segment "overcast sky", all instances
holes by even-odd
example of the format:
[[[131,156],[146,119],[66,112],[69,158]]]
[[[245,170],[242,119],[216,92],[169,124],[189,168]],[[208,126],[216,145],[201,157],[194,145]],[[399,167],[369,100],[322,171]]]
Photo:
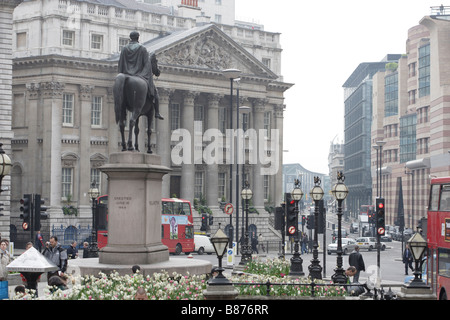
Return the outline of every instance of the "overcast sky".
[[[328,173],[328,154],[331,141],[344,142],[344,92],[342,85],[361,62],[378,62],[390,53],[406,54],[406,44],[408,29],[417,25],[423,17],[430,14],[432,6],[440,6],[441,2],[426,0],[325,0],[321,1],[293,0],[236,0],[236,19],[256,22],[264,25],[266,31],[281,33],[282,59],[282,73],[284,81],[296,84],[285,93],[284,138],[284,163],[299,163],[308,170],[321,173]],[[443,2],[444,6],[450,4]]]

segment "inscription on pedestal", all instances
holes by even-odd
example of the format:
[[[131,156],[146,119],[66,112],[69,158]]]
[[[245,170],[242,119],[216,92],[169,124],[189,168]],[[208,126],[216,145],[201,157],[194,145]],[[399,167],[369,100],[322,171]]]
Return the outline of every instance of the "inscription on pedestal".
[[[121,210],[127,210],[129,206],[131,201],[132,201],[132,197],[130,196],[114,196],[112,205]]]

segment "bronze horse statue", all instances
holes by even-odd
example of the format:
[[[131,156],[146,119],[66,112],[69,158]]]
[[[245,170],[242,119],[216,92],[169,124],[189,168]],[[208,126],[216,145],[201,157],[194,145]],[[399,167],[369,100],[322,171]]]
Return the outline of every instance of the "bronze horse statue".
[[[148,83],[144,78],[137,76],[131,76],[120,72],[116,77],[113,89],[115,108],[116,123],[118,123],[122,141],[122,151],[139,151],[138,143],[139,127],[139,118],[144,114],[147,118],[147,129],[148,143],[147,153],[152,154],[150,139],[151,135],[151,127],[155,110],[155,102],[156,96],[149,96],[149,90]],[[150,58],[152,74],[158,77],[160,74],[155,54],[151,54]],[[132,113],[129,120],[129,135],[127,143],[125,141],[125,136],[124,132],[128,110]],[[135,144],[133,148],[132,139],[133,127],[135,136]],[[157,94],[156,87],[153,93]]]

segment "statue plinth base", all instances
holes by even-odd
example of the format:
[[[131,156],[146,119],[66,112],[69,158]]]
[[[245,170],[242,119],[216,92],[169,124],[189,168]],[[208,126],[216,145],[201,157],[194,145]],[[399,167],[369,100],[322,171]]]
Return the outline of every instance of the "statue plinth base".
[[[98,168],[108,176],[108,245],[99,251],[99,262],[105,264],[150,264],[168,261],[169,257],[168,248],[161,243],[161,203],[162,177],[172,170],[161,165],[161,156],[135,152],[110,153],[110,163]]]

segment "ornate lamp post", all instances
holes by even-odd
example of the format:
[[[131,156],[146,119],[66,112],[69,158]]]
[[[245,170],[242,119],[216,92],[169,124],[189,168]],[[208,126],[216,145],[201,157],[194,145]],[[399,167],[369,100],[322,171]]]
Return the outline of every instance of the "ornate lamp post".
[[[252,260],[252,249],[250,244],[249,243],[248,219],[249,204],[249,200],[251,200],[252,196],[252,192],[250,188],[249,189],[249,184],[246,180],[244,189],[241,192],[241,197],[245,202],[245,212],[246,216],[245,227],[245,232],[244,245],[243,243],[241,254],[242,252],[241,258],[240,265],[244,265],[248,262]]]
[[[233,123],[232,119],[233,111],[233,82],[240,77],[241,71],[238,69],[227,69],[222,71],[222,73],[226,78],[230,79],[230,99],[229,128],[233,130]],[[231,162],[230,167],[230,188],[229,192],[230,204],[232,201],[232,190],[233,186],[232,181],[232,173],[233,165]],[[232,221],[232,215],[230,215],[230,226],[229,231],[231,241],[232,239],[234,233]],[[236,221],[238,221],[239,216],[238,209],[239,211],[238,199],[236,199],[235,207],[237,208],[236,215]],[[232,249],[232,240],[229,244]],[[238,186],[238,180],[236,183],[236,189]],[[239,113],[237,109],[237,118]],[[239,124],[237,121],[237,127]],[[232,136],[229,140],[231,141]],[[238,229],[238,224],[237,227]]]
[[[291,193],[292,198],[295,202],[296,220],[297,221],[296,225],[294,253],[293,257],[291,259],[291,266],[289,276],[303,276],[304,274],[302,266],[303,261],[300,256],[299,249],[299,242],[298,219],[298,215],[299,211],[298,207],[299,203],[303,196],[303,192],[300,187],[300,183],[297,178],[295,181],[295,187]]]
[[[10,174],[11,170],[11,160],[7,154],[6,156],[6,154],[2,147],[4,143],[0,143],[0,195],[2,191],[1,186],[3,177]]]
[[[228,284],[229,280],[223,275],[224,268],[222,266],[222,259],[227,249],[227,245],[229,241],[228,236],[219,228],[215,235],[211,239],[212,244],[218,258],[218,266],[217,270],[219,274],[213,279],[208,284]]]
[[[310,194],[311,198],[315,201],[315,209],[314,216],[315,220],[314,233],[313,258],[311,261],[311,265],[307,268],[309,269],[309,274],[312,279],[322,279],[322,268],[318,259],[318,225],[319,205],[319,201],[323,199],[324,193],[323,189],[320,186],[321,181],[319,177],[314,177],[315,186],[311,189]]]
[[[428,287],[423,281],[420,276],[421,275],[421,271],[419,267],[422,256],[427,246],[426,240],[421,236],[419,232],[416,232],[408,241],[409,246],[411,249],[413,257],[415,261],[415,269],[414,274],[415,278],[411,281],[408,287]]]
[[[348,195],[348,189],[344,183],[345,177],[342,172],[337,172],[337,178],[338,182],[336,183],[332,189],[332,193],[338,202],[338,209],[337,213],[338,221],[338,231],[337,262],[337,268],[333,271],[335,271],[334,275],[331,277],[334,283],[346,284],[347,280],[347,277],[343,268],[342,267],[343,263],[342,258],[342,235],[341,231],[342,225],[341,226],[342,216],[342,203]]]
[[[98,257],[97,235],[97,231],[95,219],[96,198],[99,196],[99,191],[96,185],[96,181],[93,181],[90,188],[88,193],[92,201],[92,240],[89,246],[88,251],[89,252],[88,257],[90,258],[94,258]]]

